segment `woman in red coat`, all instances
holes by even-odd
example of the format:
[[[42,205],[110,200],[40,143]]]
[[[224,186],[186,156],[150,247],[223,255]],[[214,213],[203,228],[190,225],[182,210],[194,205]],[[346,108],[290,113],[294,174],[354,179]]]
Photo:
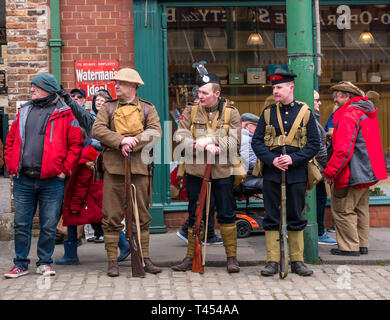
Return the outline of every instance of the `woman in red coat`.
[[[55,261],[56,264],[80,264],[77,254],[77,225],[81,225],[101,222],[102,218],[102,207],[103,185],[103,181],[96,181],[94,178],[94,161],[99,154],[88,142],[81,152],[81,156],[77,168],[72,174],[66,188],[63,206],[63,225],[67,226],[68,240],[64,242],[64,257]]]

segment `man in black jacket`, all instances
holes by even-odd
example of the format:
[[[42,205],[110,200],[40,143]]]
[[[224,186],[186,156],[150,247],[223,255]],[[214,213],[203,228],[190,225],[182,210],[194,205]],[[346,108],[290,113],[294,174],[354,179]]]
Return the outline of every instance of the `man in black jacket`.
[[[264,162],[263,175],[263,196],[265,213],[264,226],[266,232],[267,264],[261,272],[262,276],[271,276],[278,272],[278,265],[280,257],[279,237],[281,187],[281,172],[286,170],[287,220],[288,239],[292,272],[296,273],[302,276],[308,276],[313,273],[303,264],[303,251],[304,247],[303,232],[307,222],[301,215],[305,205],[305,196],[307,185],[307,162],[317,154],[320,146],[319,137],[315,120],[311,112],[306,127],[306,138],[302,134],[298,139],[296,133],[291,145],[285,145],[286,155],[282,155],[282,143],[290,131],[296,118],[304,103],[294,100],[295,73],[281,72],[269,76],[273,89],[273,93],[276,103],[268,106],[262,113],[252,140],[252,147],[257,157]],[[266,123],[265,113],[269,113],[269,123]],[[301,120],[300,127],[304,126]]]

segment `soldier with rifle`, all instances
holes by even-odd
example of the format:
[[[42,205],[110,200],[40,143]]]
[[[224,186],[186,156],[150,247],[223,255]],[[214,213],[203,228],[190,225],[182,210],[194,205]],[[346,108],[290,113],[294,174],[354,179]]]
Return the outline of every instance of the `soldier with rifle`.
[[[265,213],[264,224],[266,241],[267,261],[265,268],[260,272],[264,276],[271,276],[278,273],[280,261],[281,263],[281,278],[289,271],[284,268],[287,262],[286,255],[282,256],[286,261],[281,261],[280,246],[284,244],[286,235],[282,227],[281,210],[285,211],[288,234],[288,241],[291,266],[291,271],[302,276],[308,276],[313,273],[303,262],[303,254],[304,248],[303,231],[308,221],[300,216],[305,206],[305,197],[308,181],[307,167],[308,161],[316,155],[320,147],[320,142],[315,120],[310,110],[300,113],[301,108],[308,108],[305,103],[294,100],[294,82],[295,74],[287,72],[279,72],[268,76],[272,83],[273,93],[276,103],[268,106],[262,113],[252,140],[252,147],[258,159],[262,162],[263,190],[263,197]],[[285,186],[286,202],[284,206],[281,200],[281,189],[282,175],[285,176]],[[288,142],[289,132],[293,132]],[[287,248],[283,246],[283,250],[287,253]],[[285,147],[286,153],[282,154]]]
[[[153,264],[149,256],[149,228],[152,218],[149,212],[149,187],[151,174],[149,170],[149,159],[144,157],[150,152],[142,152],[144,148],[149,146],[161,137],[162,132],[158,114],[154,106],[150,103],[141,99],[137,95],[137,87],[144,84],[136,70],[129,68],[120,69],[114,77],[116,94],[118,99],[106,102],[98,114],[92,129],[93,137],[101,142],[104,168],[103,197],[103,226],[105,247],[108,259],[108,276],[119,276],[119,269],[117,261],[117,255],[119,234],[123,227],[121,223],[125,213],[127,224],[127,235],[132,251],[132,264],[143,260],[144,266],[144,271],[155,274],[161,272],[161,269]],[[137,237],[134,237],[132,226],[137,219],[137,215],[132,216],[131,212],[139,211],[139,221]],[[142,276],[142,270],[133,269],[133,276]],[[136,249],[139,255],[139,260],[135,259],[134,253]]]
[[[222,97],[221,92],[220,79],[214,73],[201,73],[196,82],[198,86],[199,103],[186,107],[180,120],[175,138],[185,149],[185,160],[186,184],[189,202],[188,209],[189,214],[188,245],[186,256],[181,263],[171,267],[175,271],[183,271],[192,270],[197,273],[202,268],[196,268],[200,263],[199,239],[202,240],[204,231],[196,222],[196,212],[203,216],[203,207],[208,207],[205,203],[205,189],[201,187],[210,179],[211,183],[211,191],[214,196],[220,230],[227,258],[227,269],[228,273],[240,271],[237,259],[237,232],[235,222],[235,215],[233,211],[234,200],[233,193],[233,178],[232,173],[233,165],[228,153],[237,154],[240,146],[241,132],[240,113],[229,101]],[[211,153],[213,160],[212,164],[207,164]]]

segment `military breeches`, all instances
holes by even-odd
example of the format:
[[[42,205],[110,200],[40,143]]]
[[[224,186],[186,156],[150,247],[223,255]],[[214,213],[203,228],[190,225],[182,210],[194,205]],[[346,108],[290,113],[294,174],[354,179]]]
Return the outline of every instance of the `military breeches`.
[[[234,205],[233,186],[233,177],[227,177],[229,178],[215,179],[211,179],[211,191],[215,201],[215,205],[217,212],[217,219],[220,224],[227,224],[235,222],[235,215],[233,209]],[[191,227],[195,225],[196,218],[195,215],[197,204],[199,197],[203,178],[201,178],[186,174],[186,185],[189,202],[188,208],[189,216],[189,226]],[[206,208],[206,203],[204,205]]]
[[[287,229],[293,231],[300,231],[304,229],[307,223],[306,219],[302,218],[301,214],[305,206],[305,196],[307,183],[295,183],[293,184],[287,184],[286,189],[287,225]],[[279,230],[281,194],[281,184],[265,180],[263,182],[263,197],[265,213],[264,222],[264,230],[271,231]]]
[[[123,224],[121,223],[124,217],[125,191],[125,177],[122,175],[113,175],[106,172],[104,172],[103,193],[103,220],[102,220],[104,232],[120,232],[123,228]],[[148,177],[145,175],[141,175],[133,174],[131,177],[131,182],[136,186],[136,201],[138,205],[138,209],[140,221],[141,230],[148,231],[152,219],[149,212],[148,197]]]

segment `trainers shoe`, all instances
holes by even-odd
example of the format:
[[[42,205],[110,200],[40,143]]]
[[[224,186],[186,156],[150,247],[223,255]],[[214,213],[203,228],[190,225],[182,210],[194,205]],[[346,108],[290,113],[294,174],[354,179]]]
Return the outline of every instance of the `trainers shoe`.
[[[23,270],[15,266],[10,270],[10,271],[4,274],[5,278],[17,278],[24,275],[26,275],[30,272],[27,269]]]
[[[336,233],[336,231],[334,227],[329,227],[328,229],[327,227],[327,232],[332,233]]]
[[[179,231],[175,234],[186,243],[188,244],[188,234],[186,233],[182,230]]]
[[[95,243],[104,243],[104,237],[102,236],[98,236],[100,237],[95,237],[94,242]]]
[[[221,238],[217,236],[214,236],[207,239],[207,244],[214,245],[218,245],[223,243],[222,238]]]
[[[337,241],[331,237],[325,232],[322,236],[318,236],[318,244],[329,245],[337,245]]]
[[[94,242],[96,238],[97,237],[93,236],[89,238],[87,238],[87,242]]]
[[[36,273],[45,276],[54,276],[56,273],[52,266],[48,264],[46,265],[41,265],[37,267]]]

